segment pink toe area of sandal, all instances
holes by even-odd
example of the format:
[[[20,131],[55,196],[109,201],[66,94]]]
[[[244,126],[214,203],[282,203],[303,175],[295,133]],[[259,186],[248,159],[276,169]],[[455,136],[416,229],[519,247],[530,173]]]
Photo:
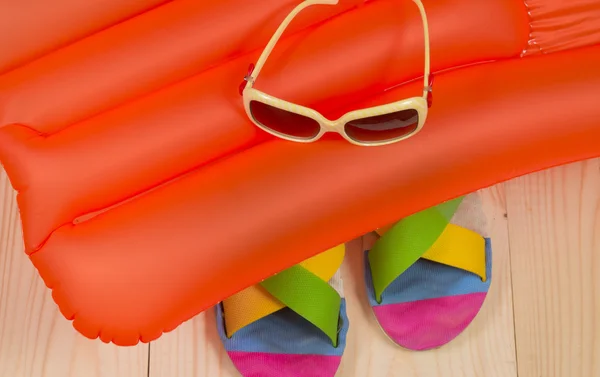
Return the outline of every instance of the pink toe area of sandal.
[[[487,293],[472,293],[460,295],[450,296],[402,303],[383,305],[373,307],[374,313],[380,325],[387,335],[400,346],[412,350],[419,351],[437,348],[451,341],[464,331],[481,309]]]
[[[249,352],[229,351],[228,355],[242,376],[247,377],[334,377],[337,371],[341,361],[341,356],[312,355],[294,354],[280,354],[256,352]]]

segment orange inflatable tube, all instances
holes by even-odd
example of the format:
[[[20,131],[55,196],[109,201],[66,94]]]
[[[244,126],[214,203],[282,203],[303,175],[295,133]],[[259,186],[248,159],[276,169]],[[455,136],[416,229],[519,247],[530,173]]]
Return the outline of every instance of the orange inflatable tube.
[[[550,34],[529,36],[535,21],[523,0],[444,0],[425,2],[430,25],[433,70],[437,72],[432,106],[424,131],[407,141],[383,147],[363,148],[332,138],[308,145],[285,142],[266,135],[247,120],[237,86],[280,21],[297,1],[266,1],[264,7],[245,8],[247,1],[229,0],[220,2],[169,2],[107,28],[5,72],[0,78],[0,159],[18,193],[26,250],[63,313],[84,336],[124,345],[150,341],[228,296],[310,256],[444,200],[536,170],[600,155],[600,108],[598,104],[600,53],[597,23],[586,24],[585,42],[562,43]],[[319,7],[304,16],[277,46],[258,83],[260,89],[330,115],[419,94],[423,40],[419,12],[411,1],[399,0],[348,1],[336,7]],[[0,57],[0,61],[14,65],[62,38],[47,36],[28,51]],[[591,5],[577,12],[598,12],[598,6]],[[554,12],[564,18],[570,7]],[[527,49],[537,43],[537,54]]]

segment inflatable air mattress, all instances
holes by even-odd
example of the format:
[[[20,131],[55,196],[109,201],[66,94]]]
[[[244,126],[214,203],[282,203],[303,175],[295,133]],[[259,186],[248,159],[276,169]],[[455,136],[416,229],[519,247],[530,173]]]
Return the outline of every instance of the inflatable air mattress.
[[[359,147],[333,136],[308,145],[274,138],[254,126],[245,113],[238,87],[279,23],[300,0],[263,0],[260,7],[246,0],[196,1],[104,0],[91,4],[69,0],[57,0],[50,6],[40,0],[32,1],[41,12],[31,12],[24,6],[0,6],[0,159],[18,195],[26,251],[63,314],[82,335],[125,346],[152,340],[234,293],[313,255],[435,204],[514,177],[561,164],[600,156],[600,5],[590,1],[514,0],[424,0],[430,26],[432,71],[436,73],[431,110],[422,132],[406,141],[379,147]],[[294,21],[264,67],[257,88],[283,99],[314,108],[331,118],[351,110],[418,95],[422,92],[423,32],[418,8],[409,0],[343,0],[336,6],[314,6]]]

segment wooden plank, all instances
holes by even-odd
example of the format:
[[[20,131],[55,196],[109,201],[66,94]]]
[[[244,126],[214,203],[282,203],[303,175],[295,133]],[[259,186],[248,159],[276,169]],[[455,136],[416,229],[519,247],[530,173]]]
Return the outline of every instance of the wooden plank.
[[[0,376],[7,377],[142,377],[147,375],[148,355],[148,345],[126,348],[103,344],[98,340],[90,340],[77,333],[69,322],[60,314],[47,289],[24,252],[18,211],[13,191],[4,172],[0,170]]]
[[[518,370],[520,377],[600,377],[600,327],[597,322],[600,317],[600,158],[549,170],[515,180],[507,184],[507,201],[513,283]]]
[[[165,334],[156,341],[152,342],[150,346],[150,360],[149,377],[155,377],[240,377],[239,373],[229,359],[217,334],[215,313],[212,309],[204,312],[183,324],[173,331]]]
[[[350,243],[342,272],[350,322],[348,344],[338,377],[364,376],[375,377],[399,376],[406,377],[474,377],[478,376],[495,377],[516,377],[516,363],[515,359],[508,244],[503,188],[499,186],[483,191],[485,208],[490,220],[494,245],[494,279],[487,299],[481,312],[468,329],[453,342],[438,350],[419,353],[403,350],[392,344],[380,330],[372,315],[365,297],[362,269],[362,240],[356,240]],[[152,343],[150,356],[150,377],[235,377],[240,376],[225,353],[216,332],[214,311],[211,310],[198,316]]]

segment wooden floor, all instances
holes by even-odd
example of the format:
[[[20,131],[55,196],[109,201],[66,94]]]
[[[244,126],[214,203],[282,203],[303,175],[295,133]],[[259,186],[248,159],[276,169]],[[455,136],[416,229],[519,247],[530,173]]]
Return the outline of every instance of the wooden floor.
[[[466,331],[453,342],[438,350],[420,353],[395,348],[381,332],[371,316],[363,294],[359,252],[362,240],[353,240],[343,270],[351,327],[346,351],[338,377],[472,377],[600,377],[600,160],[592,160],[534,174],[483,190],[486,208],[493,227],[493,280],[489,295],[480,314]],[[217,337],[213,311],[202,314],[151,344],[128,348],[121,348],[82,338],[60,314],[24,252],[14,194],[3,172],[0,176],[0,377],[221,377],[238,375],[225,354]]]

